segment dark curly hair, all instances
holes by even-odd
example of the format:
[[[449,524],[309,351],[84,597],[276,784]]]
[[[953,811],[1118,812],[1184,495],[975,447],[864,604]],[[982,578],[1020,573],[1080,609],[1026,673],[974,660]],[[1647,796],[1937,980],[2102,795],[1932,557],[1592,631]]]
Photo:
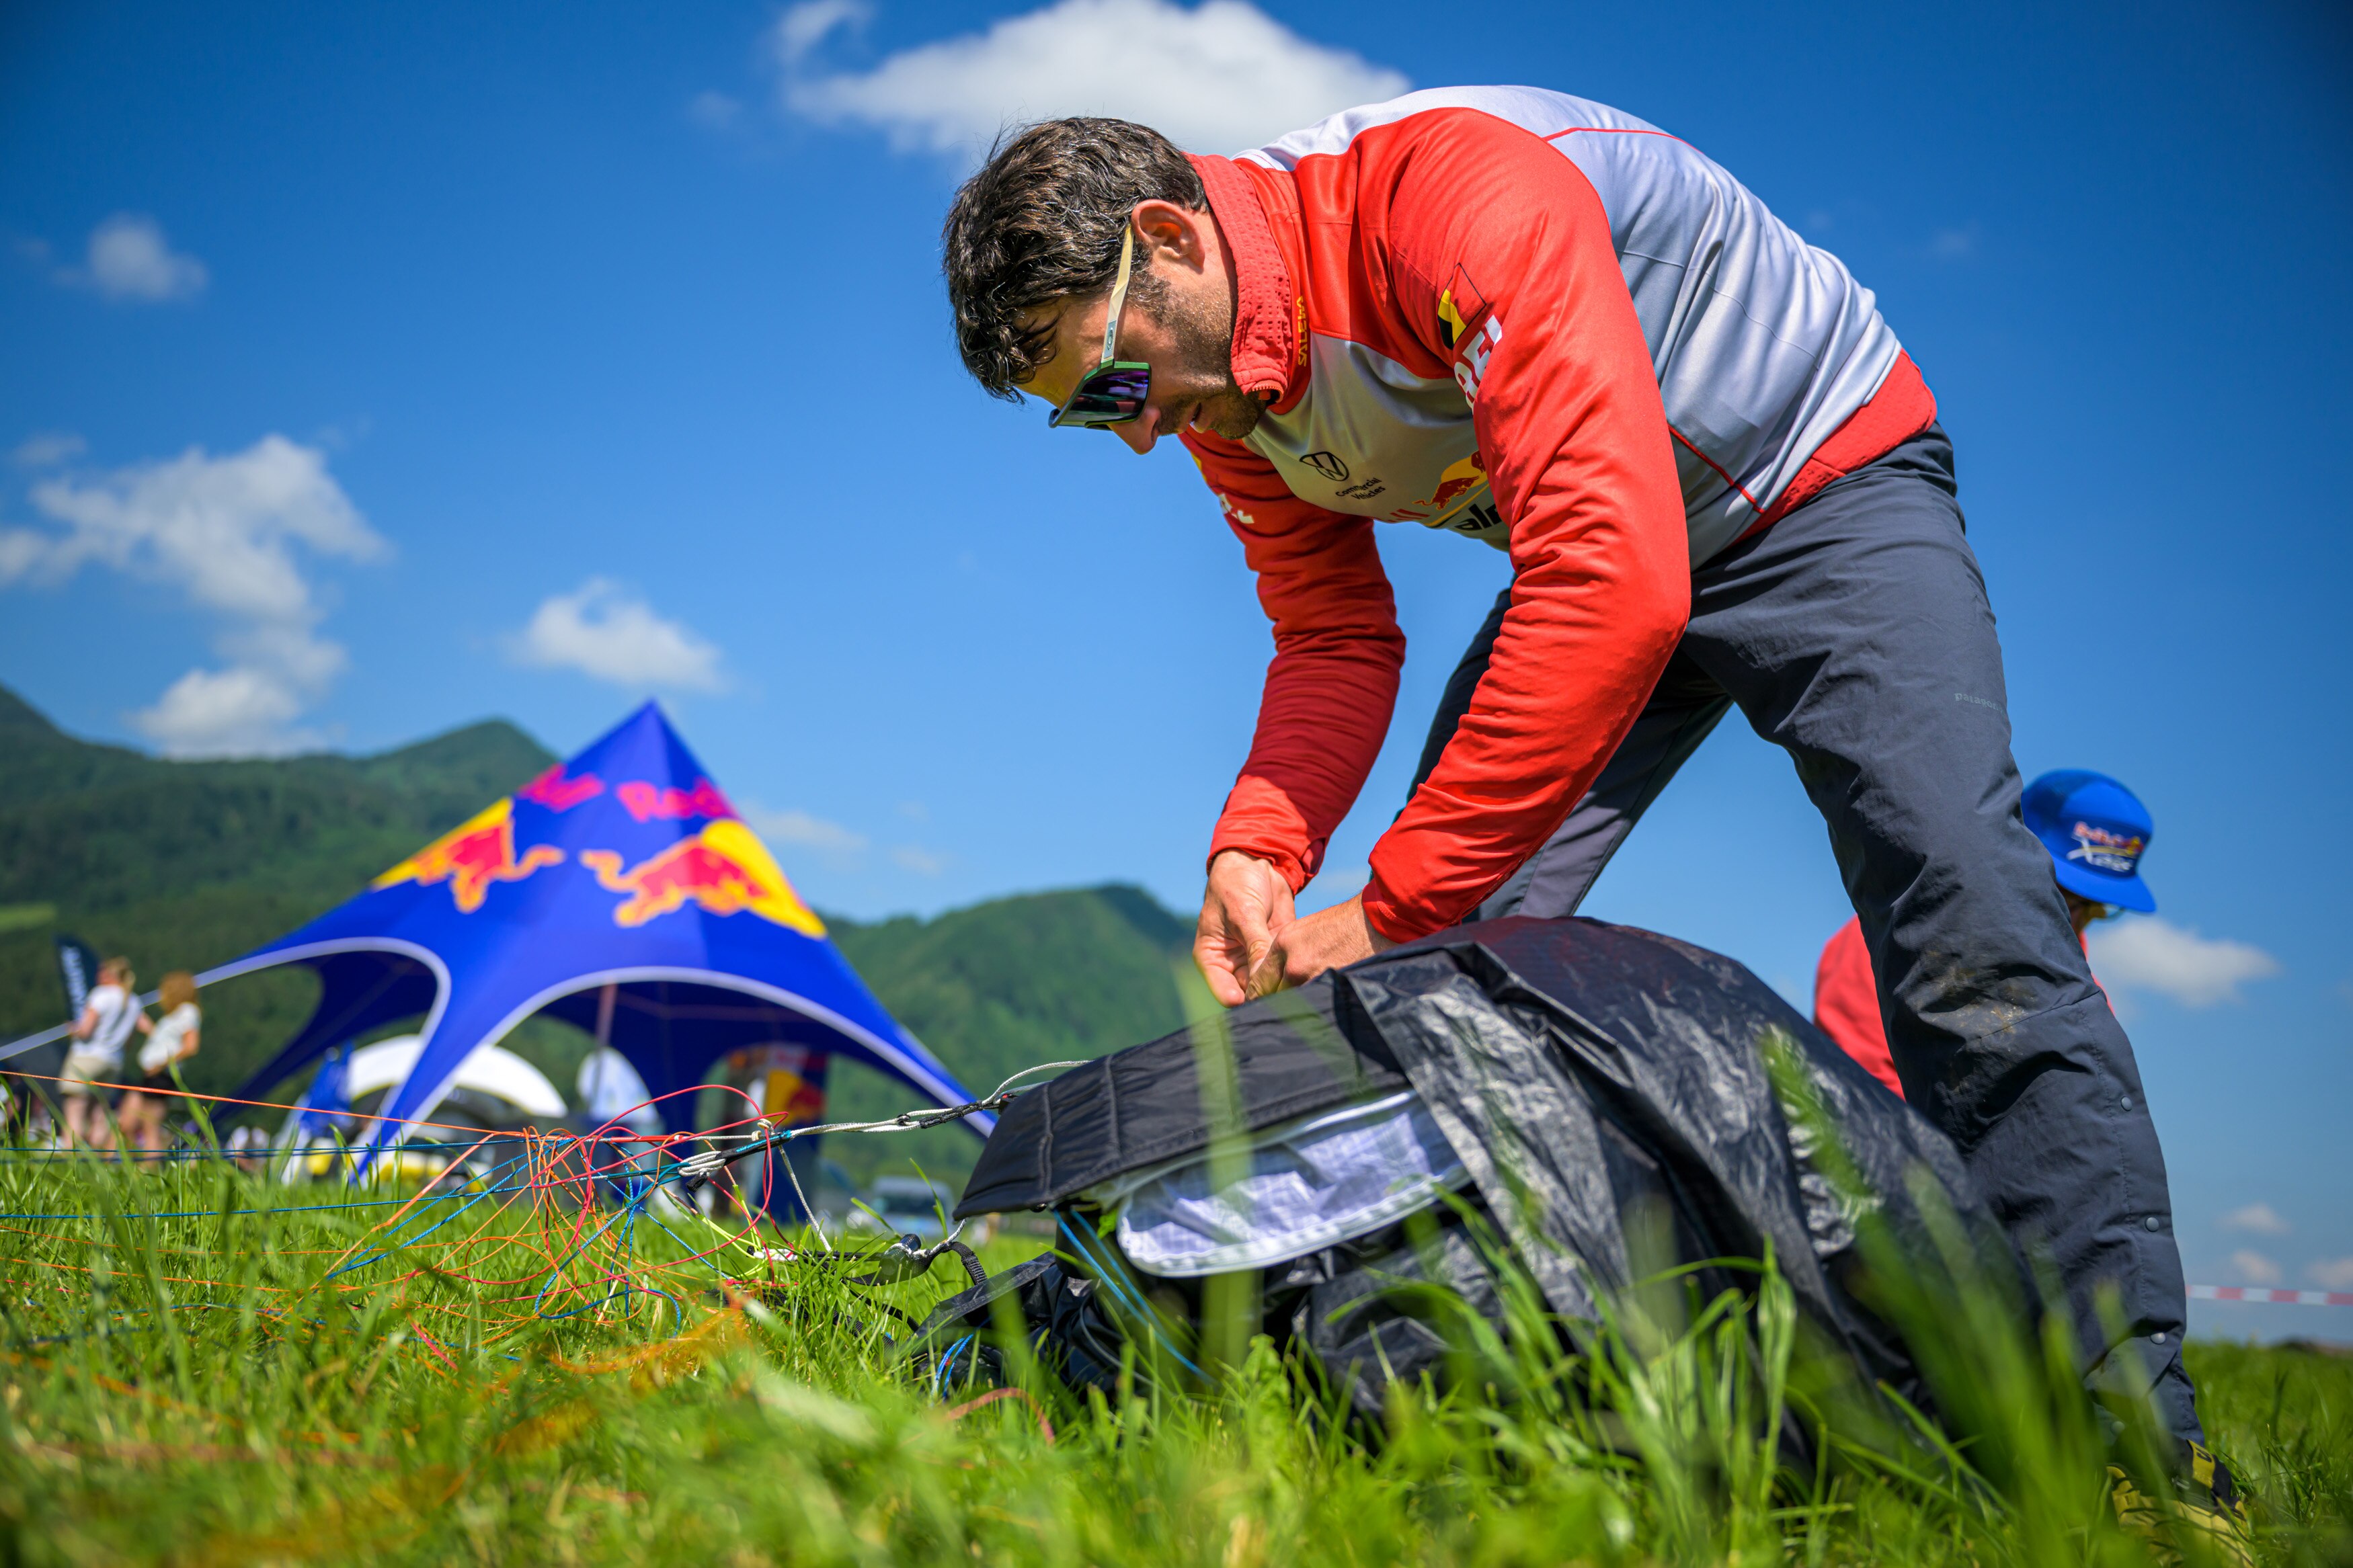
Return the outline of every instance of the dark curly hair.
[[[1018,398],[1018,389],[1050,355],[1050,323],[1024,324],[1025,313],[1050,301],[1108,289],[1116,272],[1123,232],[1136,204],[1155,198],[1203,212],[1208,202],[1198,174],[1179,148],[1150,128],[1115,119],[1080,117],[1040,122],[1001,137],[985,163],[956,193],[943,227],[943,264],[961,357],[970,372],[993,396]],[[1161,292],[1155,278],[1139,266],[1130,289],[1139,303],[1151,310]]]

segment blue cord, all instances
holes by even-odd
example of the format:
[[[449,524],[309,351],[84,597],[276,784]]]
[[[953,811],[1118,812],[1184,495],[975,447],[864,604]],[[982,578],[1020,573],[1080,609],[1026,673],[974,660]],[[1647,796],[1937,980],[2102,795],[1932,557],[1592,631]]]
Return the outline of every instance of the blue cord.
[[[1140,1319],[1152,1336],[1173,1358],[1204,1382],[1209,1381],[1206,1373],[1178,1350],[1162,1329],[1156,1314],[1136,1295],[1129,1295],[1124,1288],[1124,1268],[1113,1258],[1098,1256],[1089,1237],[1071,1224],[1067,1214],[1058,1211],[1058,1226],[1120,1302]]]

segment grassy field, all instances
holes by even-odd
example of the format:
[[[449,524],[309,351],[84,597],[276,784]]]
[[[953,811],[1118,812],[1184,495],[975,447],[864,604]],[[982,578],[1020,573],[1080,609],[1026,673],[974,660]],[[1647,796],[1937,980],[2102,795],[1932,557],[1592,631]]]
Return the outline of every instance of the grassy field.
[[[1784,1292],[1712,1302],[1669,1328],[1632,1321],[1567,1345],[1525,1313],[1505,1341],[1465,1347],[1490,1368],[1483,1397],[1398,1396],[1378,1434],[1336,1423],[1311,1378],[1260,1341],[1240,1350],[1213,1390],[1080,1404],[1031,1368],[1020,1394],[970,1407],[971,1390],[936,1395],[895,1362],[888,1318],[820,1265],[761,1262],[731,1232],[565,1202],[553,1157],[536,1168],[541,1194],[433,1196],[263,1184],[216,1160],[149,1170],[25,1154],[0,1161],[0,1316],[7,1375],[0,1399],[0,1534],[9,1563],[448,1563],[1280,1564],[1692,1563],[2132,1563],[2149,1559],[2110,1522],[2087,1411],[2042,1376],[2031,1343],[1993,1343],[1966,1302],[1943,1302],[1954,1410],[1976,1419],[1958,1453],[1919,1441],[1874,1457],[1862,1440],[1799,1475],[1755,1436],[1805,1380]],[[2263,1562],[2353,1560],[2353,1363],[2307,1352],[2200,1344],[2191,1357],[2215,1440],[2252,1490]],[[914,1317],[959,1282],[946,1268],[883,1294]],[[988,1254],[999,1268],[1043,1246],[1004,1238]]]

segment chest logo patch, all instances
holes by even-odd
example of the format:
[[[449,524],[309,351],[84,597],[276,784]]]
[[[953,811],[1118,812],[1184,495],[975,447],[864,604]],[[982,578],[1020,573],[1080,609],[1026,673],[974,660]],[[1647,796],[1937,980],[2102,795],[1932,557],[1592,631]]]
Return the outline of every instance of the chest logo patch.
[[[1464,500],[1489,483],[1482,456],[1476,450],[1444,469],[1431,495],[1389,514],[1389,521],[1419,522],[1434,526],[1444,522],[1450,514],[1464,503]]]
[[[1304,454],[1300,460],[1328,480],[1336,483],[1346,480],[1349,476],[1348,466],[1336,455],[1329,451],[1316,451]]]

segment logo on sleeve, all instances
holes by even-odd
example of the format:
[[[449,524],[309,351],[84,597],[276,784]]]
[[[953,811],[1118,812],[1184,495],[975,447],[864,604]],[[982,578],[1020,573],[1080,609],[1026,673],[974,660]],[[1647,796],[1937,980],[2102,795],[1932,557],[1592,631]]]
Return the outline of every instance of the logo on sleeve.
[[[1440,298],[1439,315],[1447,347],[1456,348],[1489,308],[1486,299],[1471,279],[1466,270],[1458,265]]]
[[[1452,369],[1454,376],[1468,399],[1475,403],[1481,390],[1492,353],[1500,343],[1504,331],[1499,313],[1491,312],[1481,326],[1471,332],[1460,346]]]
[[[1487,300],[1463,268],[1458,265],[1439,300],[1439,316],[1446,342],[1454,353],[1453,374],[1469,400],[1476,401],[1493,350],[1500,343],[1504,330],[1499,312]]]

